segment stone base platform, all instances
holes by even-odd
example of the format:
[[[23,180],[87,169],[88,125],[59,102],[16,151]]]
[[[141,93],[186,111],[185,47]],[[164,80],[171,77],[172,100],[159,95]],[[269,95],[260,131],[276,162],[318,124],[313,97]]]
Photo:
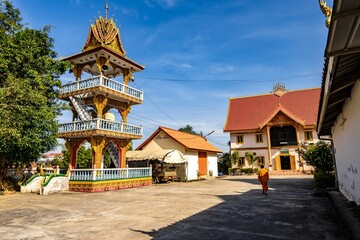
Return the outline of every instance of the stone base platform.
[[[70,180],[69,185],[69,191],[82,192],[100,192],[116,190],[143,186],[147,186],[152,185],[152,177],[145,177],[141,178],[120,179],[110,180],[105,180],[83,181],[78,181]]]

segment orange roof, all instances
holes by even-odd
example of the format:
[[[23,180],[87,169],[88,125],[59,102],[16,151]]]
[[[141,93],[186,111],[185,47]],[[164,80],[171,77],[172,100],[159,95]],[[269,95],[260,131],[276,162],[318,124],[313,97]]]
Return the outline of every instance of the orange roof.
[[[270,94],[260,95],[247,97],[233,98],[229,99],[229,104],[227,120],[224,127],[224,132],[251,130],[259,130],[262,128],[280,111],[298,123],[304,126],[316,126],[317,116],[317,112],[319,104],[320,94],[320,88],[313,88],[311,89],[298,90],[292,91],[288,91],[279,96],[272,93]]]
[[[150,137],[139,146],[135,149],[137,150],[141,150],[161,131],[165,132],[168,136],[185,147],[186,149],[193,150],[198,150],[210,152],[216,152],[218,153],[223,152],[208,142],[202,137],[198,135],[191,134],[176,130],[160,126]]]

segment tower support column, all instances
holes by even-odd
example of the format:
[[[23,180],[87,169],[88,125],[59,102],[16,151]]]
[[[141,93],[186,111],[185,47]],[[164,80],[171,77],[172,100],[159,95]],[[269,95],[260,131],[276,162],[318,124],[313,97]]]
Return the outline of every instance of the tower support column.
[[[92,166],[98,169],[100,169],[102,165],[102,162],[103,150],[105,146],[105,137],[101,136],[92,136],[90,141],[92,150]]]
[[[80,138],[82,139],[66,139],[65,146],[69,155],[69,164],[73,170],[74,169],[76,168],[77,151],[80,145],[84,140],[84,139]]]
[[[103,118],[103,111],[106,106],[106,105],[108,101],[107,97],[106,97],[103,95],[95,95],[93,99],[93,103],[94,102],[97,114],[98,117]]]
[[[119,113],[122,117],[122,119],[124,123],[127,123],[127,117],[130,112],[131,108],[131,105],[129,103],[125,102],[118,102],[116,103],[117,109]]]
[[[131,145],[131,140],[127,139],[124,139],[119,141],[120,144],[118,145],[121,147],[120,154],[121,154],[120,165],[121,168],[126,168],[126,154],[129,149],[130,149]]]

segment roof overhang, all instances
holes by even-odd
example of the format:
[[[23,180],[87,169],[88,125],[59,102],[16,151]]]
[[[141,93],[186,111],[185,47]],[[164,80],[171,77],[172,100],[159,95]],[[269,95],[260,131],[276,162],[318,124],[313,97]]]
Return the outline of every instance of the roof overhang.
[[[358,81],[360,74],[360,5],[358,1],[350,1],[334,0],[333,14],[330,26],[325,53],[325,63],[322,82],[322,86],[318,117],[317,131],[320,136],[331,135],[333,127],[338,115],[341,113],[343,106],[351,96],[351,91],[354,84]]]
[[[295,122],[299,124],[304,127],[305,125],[305,120],[303,120],[299,118],[293,114],[285,108],[283,106],[279,105],[268,118],[263,121],[263,122],[259,124],[259,128],[261,129],[267,125],[277,114],[281,112],[291,119]]]
[[[359,27],[360,23],[360,6],[359,1],[339,0],[334,0],[333,11],[331,18],[331,20],[325,53],[325,57],[330,57],[353,53],[360,51],[360,31]]]
[[[113,75],[115,76],[122,72],[121,69],[131,69],[135,72],[138,72],[144,69],[145,67],[124,56],[121,55],[105,46],[100,46],[90,50],[81,52],[67,57],[61,58],[62,61],[69,61],[75,65],[85,65],[84,71],[94,75],[99,75],[100,73],[95,63],[97,58],[102,57],[108,60],[110,64],[108,70],[107,75]]]

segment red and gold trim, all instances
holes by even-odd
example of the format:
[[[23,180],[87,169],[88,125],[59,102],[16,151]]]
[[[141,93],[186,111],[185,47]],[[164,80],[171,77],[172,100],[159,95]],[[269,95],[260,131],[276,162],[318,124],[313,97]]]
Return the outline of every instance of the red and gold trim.
[[[152,178],[150,177],[145,177],[143,178],[125,179],[115,180],[93,181],[70,181],[69,184],[69,191],[82,192],[100,192],[116,190],[145,186],[149,186],[152,185]]]

